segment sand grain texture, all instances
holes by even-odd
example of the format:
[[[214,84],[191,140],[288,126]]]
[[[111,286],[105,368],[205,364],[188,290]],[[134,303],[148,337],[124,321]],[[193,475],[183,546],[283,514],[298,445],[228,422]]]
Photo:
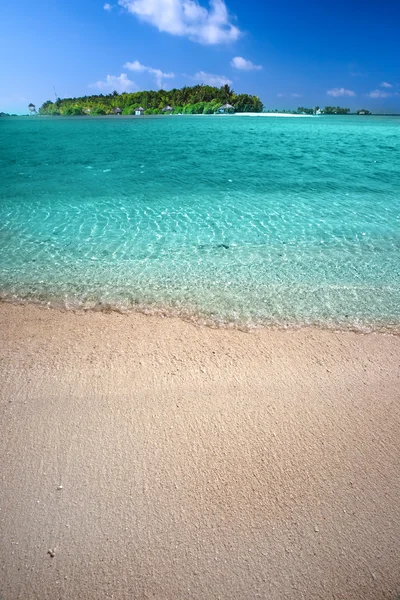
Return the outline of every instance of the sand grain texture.
[[[200,328],[178,320],[142,316],[97,313],[77,314],[36,307],[0,304],[1,343],[0,350],[1,387],[0,599],[63,599],[235,599],[264,598],[270,600],[328,599],[393,600],[400,591],[400,435],[399,337],[308,330],[243,332]]]

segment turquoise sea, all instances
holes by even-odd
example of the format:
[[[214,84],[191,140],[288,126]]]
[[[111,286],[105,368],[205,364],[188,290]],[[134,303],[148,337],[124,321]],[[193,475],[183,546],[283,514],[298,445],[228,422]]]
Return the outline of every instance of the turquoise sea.
[[[364,330],[400,330],[400,117],[328,117],[292,118],[166,116],[153,118],[96,117],[80,118],[0,118],[0,293],[3,300],[35,301],[72,308],[98,308],[170,313],[217,325],[232,324],[240,327],[313,325]]]

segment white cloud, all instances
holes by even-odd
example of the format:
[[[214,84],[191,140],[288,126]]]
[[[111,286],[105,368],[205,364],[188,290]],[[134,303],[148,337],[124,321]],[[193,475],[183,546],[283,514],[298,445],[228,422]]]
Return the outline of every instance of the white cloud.
[[[350,71],[350,76],[357,77],[364,77],[368,76],[368,73],[366,72],[354,71]]]
[[[105,3],[103,7],[103,9],[107,11],[111,11],[113,7],[113,6],[108,3]]]
[[[354,91],[343,88],[334,88],[332,89],[327,91],[327,94],[334,97],[348,96],[352,97],[356,96],[355,92]]]
[[[261,70],[263,66],[254,64],[249,60],[247,60],[242,57],[237,56],[233,58],[231,62],[231,66],[237,69],[242,70],[250,71],[253,70]]]
[[[228,79],[228,78],[224,76],[216,75],[204,72],[205,71],[200,71],[195,74],[193,78],[197,81],[201,82],[203,84],[207,84],[207,85],[220,87],[224,85],[231,85],[232,81]]]
[[[385,98],[390,96],[393,95],[389,93],[378,89],[376,89],[367,94],[370,98]]]
[[[154,26],[160,31],[174,35],[187,37],[193,41],[205,44],[215,44],[232,42],[238,39],[241,34],[240,30],[232,24],[224,0],[209,0],[209,8],[202,7],[197,0],[118,0],[118,4],[140,19]]]
[[[391,88],[393,87],[390,83],[386,82],[382,82],[380,85],[380,87],[387,88]]]
[[[356,62],[352,62],[348,64],[348,68],[350,76],[357,77],[364,77],[368,76],[368,73]]]
[[[157,84],[158,88],[163,88],[163,79],[173,78],[175,77],[174,73],[163,73],[160,69],[156,69],[141,64],[139,61],[136,60],[132,62],[128,62],[124,64],[124,68],[128,69],[132,71],[141,72],[147,72],[154,76]]]
[[[287,94],[283,93],[279,93],[278,92],[277,97],[281,98],[282,97],[290,96],[295,98],[299,98],[302,97],[301,94],[295,93]]]
[[[26,97],[17,94],[13,94],[8,96],[0,97],[0,103],[16,102],[17,103],[28,103],[28,101]]]
[[[107,75],[107,76],[105,81],[98,81],[90,85],[89,87],[95,87],[101,90],[109,91],[113,91],[115,90],[120,93],[122,92],[126,92],[133,89],[137,89],[137,85],[132,81],[128,79],[126,73],[122,73],[118,76]]]

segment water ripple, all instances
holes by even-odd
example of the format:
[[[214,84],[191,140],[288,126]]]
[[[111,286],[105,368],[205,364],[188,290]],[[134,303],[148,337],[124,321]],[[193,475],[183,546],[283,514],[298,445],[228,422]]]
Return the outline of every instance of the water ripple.
[[[134,310],[176,314],[202,322],[243,327],[310,324],[363,330],[396,329],[400,321],[400,198],[399,129],[397,120],[345,118],[305,120],[197,119],[142,120],[139,128],[134,120],[10,120],[0,128],[0,160],[3,168],[0,195],[0,289],[2,299],[47,302],[72,308]],[[1,142],[12,133],[13,145]]]

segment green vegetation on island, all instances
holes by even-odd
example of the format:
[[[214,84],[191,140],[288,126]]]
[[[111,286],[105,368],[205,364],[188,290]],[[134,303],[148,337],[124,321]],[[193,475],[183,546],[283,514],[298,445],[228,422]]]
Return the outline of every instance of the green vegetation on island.
[[[337,107],[327,106],[324,108],[320,108],[319,106],[313,107],[315,108],[298,107],[297,112],[299,114],[315,114],[320,115],[318,114],[333,115],[345,115],[350,114],[350,108],[342,108],[338,106]]]
[[[265,112],[275,113],[292,114],[317,115],[370,115],[375,114],[366,109],[360,109],[355,112],[351,112],[349,108],[334,107],[326,106],[324,109],[317,106],[313,108],[302,107],[298,107],[297,110],[275,109],[269,110],[265,108]]]
[[[107,95],[102,94],[75,98],[57,99],[55,103],[49,100],[43,103],[39,110],[39,115],[98,115],[117,114],[132,115],[139,109],[143,109],[144,114],[148,115],[155,114],[162,114],[166,112],[177,114],[212,114],[219,111],[222,105],[229,104],[232,108],[232,112],[262,112],[263,105],[260,99],[256,96],[245,94],[236,94],[228,84],[219,88],[206,85],[196,85],[196,86],[170,90],[146,91],[131,93],[126,92],[119,94],[115,91]]]
[[[350,109],[348,108],[342,108],[338,106],[326,106],[325,108],[321,109],[320,108],[321,114],[336,115],[345,115],[350,114]]]

